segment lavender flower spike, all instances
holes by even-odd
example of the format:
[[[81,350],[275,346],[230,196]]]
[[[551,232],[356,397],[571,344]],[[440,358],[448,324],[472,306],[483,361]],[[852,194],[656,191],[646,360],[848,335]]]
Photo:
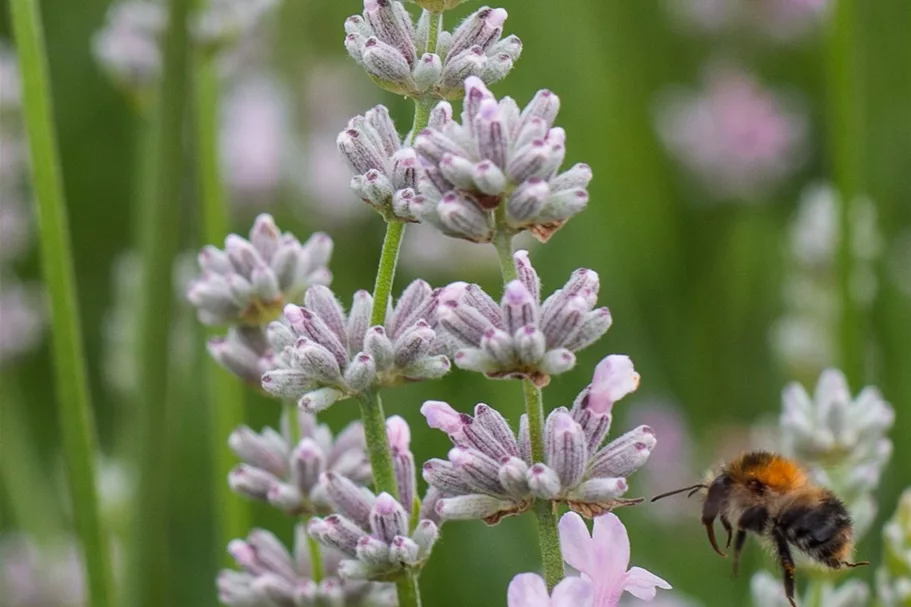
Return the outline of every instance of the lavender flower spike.
[[[361,116],[357,116],[350,121],[347,128],[337,136],[338,148],[355,174],[351,181],[351,188],[363,201],[372,207],[388,221],[394,220],[412,222],[418,221],[412,209],[416,195],[417,181],[421,171],[417,156],[413,149],[404,146],[386,107],[378,105]]]
[[[522,52],[522,42],[514,35],[501,40],[507,14],[505,10],[483,7],[472,14],[453,32],[439,32],[436,48],[428,48],[431,14],[426,10],[416,24],[400,1],[394,0],[364,0],[363,14],[350,17],[345,23],[345,47],[352,58],[361,65],[379,86],[394,93],[415,98],[433,98],[456,99],[461,96],[463,81],[470,76],[477,77],[489,84],[504,78]],[[421,0],[420,5],[453,6],[463,0]]]
[[[191,284],[187,296],[190,302],[197,308],[199,320],[208,325],[230,324],[252,326],[262,326],[279,317],[286,303],[297,301],[311,285],[327,285],[331,280],[331,274],[326,266],[332,251],[332,241],[326,234],[316,233],[303,245],[290,233],[281,234],[270,214],[258,215],[247,240],[233,233],[226,238],[224,251],[213,246],[204,247],[198,258],[203,275]]]
[[[299,406],[311,412],[323,410],[339,400],[356,395],[373,387],[398,385],[404,382],[438,378],[449,371],[450,363],[432,325],[437,296],[426,282],[417,280],[407,287],[395,306],[391,306],[384,326],[368,326],[374,299],[367,291],[357,291],[350,311],[346,314],[332,292],[325,286],[312,287],[306,294],[304,307],[289,305],[285,307],[284,320],[270,323],[268,337],[275,354],[272,369],[262,375],[262,388],[279,397],[298,400]]]
[[[396,605],[394,589],[389,585],[342,579],[338,570],[343,554],[327,548],[322,551],[324,578],[318,582],[314,580],[307,536],[303,524],[296,526],[293,556],[271,532],[255,528],[247,538],[234,540],[227,547],[241,570],[222,570],[216,580],[221,603],[230,607],[248,607],[252,605],[295,605],[301,607],[317,607],[321,605],[355,605],[366,604],[390,607]]]
[[[366,446],[363,428],[360,422],[351,423],[335,439],[326,424],[317,424],[313,415],[300,410],[297,418],[301,439],[296,445],[291,442],[291,428],[283,428],[282,433],[266,427],[260,434],[245,426],[238,427],[229,437],[229,446],[243,462],[235,467],[229,474],[229,483],[234,491],[249,498],[264,501],[292,515],[329,514],[333,509],[326,483],[320,481],[327,474],[342,478],[353,486],[361,486],[371,480],[371,469],[366,453]]]
[[[588,201],[587,187],[592,177],[591,169],[586,164],[578,164],[560,173],[566,151],[564,129],[552,126],[560,107],[558,96],[542,89],[521,112],[515,101],[507,96],[498,102],[479,77],[470,77],[465,80],[465,98],[461,124],[453,120],[451,106],[443,101],[433,112],[430,126],[415,137],[414,147],[426,168],[419,184],[420,198],[415,202],[421,218],[451,236],[475,242],[490,242],[498,228],[514,233],[529,229],[540,241],[547,241],[568,219],[584,209]],[[494,210],[505,204],[505,226],[495,224]]]
[[[444,431],[455,445],[446,459],[432,459],[424,464],[423,476],[431,488],[425,503],[434,502],[434,515],[442,519],[482,519],[493,525],[504,517],[526,511],[539,499],[563,503],[583,515],[593,517],[618,507],[641,501],[621,498],[627,489],[626,478],[646,462],[656,443],[654,432],[648,426],[641,426],[600,447],[610,428],[612,410],[595,397],[601,384],[622,386],[613,391],[611,404],[635,389],[637,376],[628,357],[613,355],[604,360],[596,372],[593,384],[581,392],[571,410],[561,407],[551,412],[545,423],[545,462],[532,460],[527,421],[523,415],[517,436],[501,414],[486,404],[477,404],[473,416],[459,413],[443,401],[426,401],[421,410],[430,426]]]
[[[588,269],[577,270],[563,288],[555,292],[542,303],[540,299],[540,281],[524,250],[513,255],[518,278],[507,285],[500,306],[476,285],[453,284],[443,290],[437,315],[440,326],[449,336],[455,350],[454,363],[461,368],[481,372],[492,378],[529,378],[539,386],[546,386],[551,376],[566,372],[575,366],[575,352],[592,344],[608,330],[613,320],[607,307],[595,308],[599,286],[598,274]]]
[[[312,518],[308,526],[309,535],[323,545],[338,549],[348,557],[340,563],[339,571],[342,578],[359,580],[394,581],[407,572],[417,572],[423,567],[439,535],[437,526],[432,520],[421,519],[413,530],[409,527],[410,509],[385,492],[377,496],[365,489],[354,491],[343,480],[327,474],[326,482],[337,513],[324,518]]]

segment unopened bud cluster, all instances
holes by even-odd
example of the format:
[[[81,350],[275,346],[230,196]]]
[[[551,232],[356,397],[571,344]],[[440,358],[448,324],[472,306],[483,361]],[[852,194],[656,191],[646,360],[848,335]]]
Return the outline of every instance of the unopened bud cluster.
[[[362,485],[370,481],[371,469],[366,453],[364,431],[360,422],[351,423],[336,438],[325,424],[318,424],[311,414],[300,411],[294,423],[299,424],[300,440],[295,444],[290,438],[293,429],[286,427],[281,433],[267,427],[260,434],[245,426],[238,427],[229,438],[229,446],[243,462],[235,467],[229,474],[229,484],[235,492],[250,498],[266,502],[292,515],[311,514],[325,514],[332,511],[325,479],[326,474],[341,477],[356,485]]]
[[[443,519],[482,519],[493,525],[505,516],[522,513],[530,508],[536,499],[565,503],[574,510],[589,517],[638,501],[622,499],[628,488],[626,478],[645,463],[656,443],[654,432],[648,426],[640,426],[600,448],[610,429],[612,404],[637,388],[638,378],[628,357],[608,356],[597,368],[592,384],[581,392],[570,411],[561,406],[550,413],[544,426],[545,462],[535,461],[532,455],[527,416],[522,415],[518,437],[501,414],[488,405],[477,404],[474,416],[459,413],[445,402],[429,401],[421,409],[430,426],[444,431],[454,443],[447,460],[433,459],[424,464],[423,476],[431,488],[423,506],[425,513],[432,513]]]
[[[462,92],[462,84],[467,77],[475,76],[487,83],[494,83],[507,75],[522,52],[522,42],[514,35],[501,40],[507,14],[505,10],[483,7],[471,15],[453,32],[440,32],[435,42],[431,38],[431,29],[438,29],[439,24],[430,22],[440,16],[425,10],[416,24],[402,3],[395,0],[364,0],[364,13],[349,18],[345,23],[345,46],[352,58],[359,63],[379,86],[394,93],[417,98],[458,98]]]
[[[529,378],[540,386],[546,385],[552,375],[561,374],[573,368],[576,361],[575,352],[592,344],[608,330],[613,320],[607,307],[595,308],[599,287],[599,279],[596,272],[586,269],[577,269],[566,284],[541,303],[540,280],[525,251],[518,251],[513,257],[518,278],[507,285],[500,305],[476,285],[453,284],[442,291],[437,315],[439,326],[450,337],[455,349],[454,362],[460,368],[484,373],[491,378]]]
[[[343,477],[332,474],[324,475],[327,491],[336,513],[324,518],[312,518],[308,526],[309,535],[322,544],[343,553],[347,558],[339,564],[339,573],[343,578],[382,581],[394,580],[407,571],[416,571],[423,567],[439,535],[438,527],[433,521],[424,519],[411,528],[416,482],[413,456],[410,451],[410,431],[405,421],[399,417],[387,419],[387,432],[395,465],[398,499],[385,492],[376,495]]]
[[[449,371],[450,363],[432,325],[437,296],[426,282],[418,280],[408,286],[395,306],[391,306],[384,326],[370,326],[373,297],[367,291],[358,291],[347,315],[330,289],[322,286],[313,287],[306,293],[304,306],[288,305],[284,312],[284,320],[271,323],[267,331],[275,356],[272,369],[262,376],[262,386],[266,391],[286,399],[295,399],[303,409],[313,412],[323,410],[338,400],[359,394],[371,388],[441,377]]]
[[[271,532],[255,528],[246,539],[236,539],[229,544],[228,550],[241,570],[221,570],[217,580],[220,603],[232,607],[241,607],[281,605],[304,607],[371,605],[391,607],[396,604],[394,591],[390,585],[340,579],[338,570],[341,555],[328,549],[321,552],[323,578],[319,581],[313,580],[313,567],[304,524],[295,527],[295,540],[293,556]]]
[[[853,398],[843,373],[830,368],[822,373],[812,398],[801,385],[794,383],[786,387],[782,395],[783,409],[780,420],[781,448],[783,452],[807,464],[815,480],[836,492],[846,503],[854,519],[856,534],[861,537],[875,516],[876,506],[872,495],[892,454],[892,442],[886,435],[894,423],[895,413],[890,404],[885,401],[877,388],[868,386]]]
[[[343,156],[356,175],[351,180],[351,188],[363,201],[372,207],[387,220],[418,221],[413,214],[412,206],[416,195],[417,183],[421,168],[415,151],[408,147],[403,147],[401,139],[389,115],[388,109],[380,105],[366,112],[364,116],[355,116],[349,123],[347,128],[337,137],[337,145]]]
[[[421,196],[415,203],[415,213],[448,235],[476,242],[490,242],[498,230],[514,233],[529,229],[540,241],[545,241],[571,217],[585,208],[588,202],[587,187],[592,177],[591,168],[579,163],[563,173],[559,172],[565,156],[565,130],[552,126],[559,109],[559,97],[547,90],[540,90],[522,111],[513,99],[506,97],[498,101],[479,78],[470,77],[465,80],[465,96],[461,124],[453,120],[451,106],[443,101],[432,111],[429,127],[416,136],[414,146],[425,167],[419,188]],[[502,205],[503,224],[499,226],[493,212]]]
[[[317,232],[303,245],[290,233],[281,233],[270,215],[262,214],[256,220],[247,239],[232,233],[226,238],[224,250],[210,245],[203,248],[198,258],[202,276],[191,284],[187,295],[190,302],[197,308],[199,320],[206,325],[230,324],[235,325],[262,326],[278,317],[286,303],[298,301],[308,287],[318,284],[325,285],[331,281],[331,273],[326,267],[333,248],[331,237]]]

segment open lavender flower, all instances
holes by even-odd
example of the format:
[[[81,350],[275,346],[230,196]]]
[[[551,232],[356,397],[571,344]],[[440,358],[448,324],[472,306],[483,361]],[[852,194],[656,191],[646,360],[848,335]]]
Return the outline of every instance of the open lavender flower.
[[[831,369],[822,372],[812,398],[800,384],[794,383],[787,386],[782,394],[783,408],[780,421],[781,451],[807,464],[811,475],[816,482],[833,490],[844,500],[853,517],[856,536],[861,537],[872,522],[876,511],[876,505],[872,495],[892,454],[892,443],[886,435],[894,423],[895,411],[883,398],[879,390],[871,386],[865,388],[853,398],[844,375],[839,371]]]
[[[309,514],[329,514],[332,510],[326,484],[320,481],[326,473],[341,477],[356,485],[363,485],[371,479],[371,469],[366,453],[366,446],[363,428],[360,422],[351,423],[335,438],[326,424],[317,424],[314,416],[301,410],[295,420],[299,425],[301,439],[294,445],[291,439],[292,429],[286,426],[280,433],[268,427],[258,433],[246,426],[238,427],[229,438],[229,447],[245,462],[236,466],[229,474],[229,484],[235,492],[253,499],[264,501],[292,515]]]
[[[300,406],[312,412],[321,411],[340,399],[356,395],[372,387],[397,385],[404,382],[438,378],[449,371],[450,365],[431,322],[437,296],[426,282],[417,279],[406,288],[396,305],[391,306],[384,326],[369,326],[373,297],[367,291],[358,291],[347,315],[331,290],[322,286],[313,287],[306,294],[304,307],[289,304],[285,309],[284,320],[270,323],[267,336],[275,353],[272,369],[262,376],[262,388],[281,398],[298,400]]]
[[[367,582],[341,579],[338,574],[341,554],[330,549],[322,550],[323,579],[318,582],[314,580],[307,535],[302,523],[295,528],[295,542],[293,556],[271,532],[261,529],[254,529],[245,540],[237,539],[229,543],[228,550],[241,570],[222,570],[216,580],[221,604],[233,607],[247,607],[265,605],[293,605],[299,607],[318,607],[324,605],[350,606],[363,605],[392,607],[396,604],[394,591],[391,586]]]
[[[415,150],[404,146],[386,107],[378,105],[361,116],[354,117],[349,123],[347,129],[338,135],[337,145],[348,164],[356,174],[351,181],[351,188],[366,203],[375,209],[387,220],[417,221],[412,209],[421,168]]]
[[[510,583],[507,592],[507,601],[508,607],[592,607],[593,593],[590,584],[579,577],[568,577],[563,580],[554,588],[553,595],[549,595],[544,579],[539,575],[531,573],[517,574]]]
[[[190,302],[197,307],[199,320],[208,325],[228,324],[251,325],[264,325],[278,317],[286,303],[297,301],[310,286],[328,284],[331,280],[331,273],[326,267],[334,244],[326,234],[316,233],[303,245],[290,233],[281,234],[270,214],[260,214],[251,229],[249,241],[233,233],[226,238],[224,251],[210,245],[202,249],[198,260],[203,275],[191,285],[187,295]]]
[[[407,571],[418,571],[425,563],[439,535],[438,526],[431,520],[421,519],[412,530],[410,526],[416,483],[413,458],[409,448],[410,434],[407,424],[402,418],[394,417],[387,420],[387,433],[392,447],[396,473],[396,483],[400,500],[384,492],[377,496],[365,488],[359,487],[344,477],[328,472],[323,479],[330,499],[337,513],[323,518],[312,518],[308,526],[309,535],[322,544],[341,551],[348,557],[340,563],[339,571],[342,578],[381,581],[392,581]]]
[[[617,607],[624,591],[645,602],[655,598],[658,589],[670,590],[672,586],[668,582],[641,567],[633,567],[627,570],[630,558],[630,543],[626,528],[617,516],[609,513],[595,518],[591,535],[584,520],[575,513],[566,513],[559,522],[560,545],[564,560],[581,573],[582,579],[588,581],[593,591],[592,607]]]
[[[413,145],[426,168],[420,182],[420,198],[415,201],[415,213],[448,235],[476,242],[490,242],[498,230],[514,233],[527,229],[544,242],[571,217],[584,209],[588,201],[587,187],[592,177],[591,168],[579,163],[563,173],[558,173],[565,156],[565,131],[552,125],[559,109],[559,99],[551,91],[541,90],[522,111],[509,96],[498,101],[479,78],[471,77],[465,80],[465,98],[461,124],[452,120],[452,107],[443,101],[433,110],[429,127],[417,135]],[[495,221],[494,210],[504,204],[502,226]]]
[[[607,307],[595,308],[599,287],[597,272],[586,269],[576,270],[563,288],[556,291],[542,303],[540,293],[540,279],[530,262],[526,251],[517,251],[513,257],[518,279],[507,284],[500,306],[476,285],[452,284],[440,294],[441,303],[437,313],[439,325],[451,338],[455,351],[453,361],[462,369],[482,372],[493,378],[529,378],[540,386],[546,385],[552,375],[561,374],[573,368],[576,360],[574,353],[592,344],[608,330],[613,320]]]
[[[364,68],[378,86],[395,93],[416,98],[437,97],[451,99],[461,97],[463,80],[471,75],[489,84],[506,77],[521,53],[522,43],[515,35],[501,40],[507,14],[506,10],[483,7],[471,15],[453,32],[440,32],[435,49],[427,47],[432,14],[424,11],[416,25],[401,2],[394,0],[364,0],[364,14],[350,17],[345,23],[345,46],[352,58]]]
[[[591,517],[621,506],[641,501],[620,498],[627,490],[626,478],[645,463],[656,443],[654,432],[648,426],[640,426],[600,448],[610,428],[612,404],[638,387],[638,378],[628,357],[613,355],[606,358],[598,365],[591,385],[580,393],[571,410],[561,407],[550,412],[545,423],[545,462],[537,462],[532,458],[527,417],[522,415],[518,437],[501,414],[486,404],[477,404],[474,417],[458,412],[445,402],[428,400],[420,409],[430,426],[444,431],[455,444],[447,460],[433,459],[425,463],[422,475],[431,487],[423,506],[426,513],[445,519],[482,519],[493,525],[504,517],[525,512],[539,499],[564,503],[581,514]]]

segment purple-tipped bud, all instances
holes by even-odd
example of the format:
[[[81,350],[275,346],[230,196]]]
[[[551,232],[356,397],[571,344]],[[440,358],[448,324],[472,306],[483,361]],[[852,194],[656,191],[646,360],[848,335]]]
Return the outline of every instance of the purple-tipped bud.
[[[498,474],[500,483],[511,497],[518,498],[523,498],[528,495],[530,490],[527,482],[528,466],[524,461],[516,457],[506,457],[501,459],[501,464]]]
[[[279,435],[270,429],[265,429],[262,434],[258,434],[246,426],[241,426],[232,432],[228,440],[229,448],[241,459],[256,467],[264,470],[278,477],[283,477],[288,473],[287,446]]]
[[[552,125],[559,111],[560,101],[557,95],[548,90],[540,90],[526,107],[522,113],[522,120],[526,121],[536,117],[543,119],[549,128]]]
[[[532,178],[526,181],[509,196],[507,203],[507,208],[509,216],[516,221],[523,222],[534,218],[539,215],[550,197],[550,188],[547,182],[537,178]]]
[[[392,342],[389,340],[383,327],[377,326],[369,329],[364,340],[364,349],[374,360],[377,369],[382,371],[388,369],[393,363],[395,354]]]
[[[448,457],[454,468],[461,477],[471,488],[473,492],[505,497],[505,492],[499,481],[499,464],[496,460],[479,451],[456,446],[449,453]]]
[[[494,55],[505,54],[511,58],[514,63],[521,55],[523,46],[521,41],[516,35],[510,35],[492,46],[489,54]]]
[[[346,35],[344,42],[345,48],[348,53],[358,64],[363,65],[363,50],[366,37],[359,33],[354,32]]]
[[[432,53],[425,53],[418,61],[414,69],[413,76],[417,90],[424,91],[430,88],[440,80],[443,68],[443,63],[439,55]]]
[[[343,476],[330,472],[323,475],[321,481],[334,508],[363,529],[369,528],[370,522],[371,510],[374,505],[368,497],[370,494]]]
[[[491,328],[485,331],[480,342],[480,349],[500,366],[507,367],[515,365],[516,359],[516,355],[513,345],[512,337],[507,333],[498,329]]]
[[[347,388],[354,392],[360,392],[365,390],[371,386],[376,379],[376,365],[372,356],[364,353],[361,353],[356,356],[345,371],[344,382]]]
[[[645,464],[656,444],[656,438],[653,430],[647,426],[640,426],[609,443],[594,456],[592,467],[592,475],[600,477],[627,477]]]
[[[344,393],[337,389],[329,387],[324,387],[304,393],[298,401],[298,407],[309,413],[314,414],[324,410],[345,396]]]
[[[392,161],[393,165],[392,174],[392,183],[397,190],[417,187],[418,179],[419,162],[415,151],[411,148],[403,148],[392,155]]]
[[[357,174],[364,174],[374,168],[384,173],[388,171],[387,161],[364,133],[359,130],[349,128],[338,135],[337,142],[338,148],[352,169]]]
[[[583,477],[588,460],[588,455],[585,435],[582,429],[565,410],[555,410],[548,418],[546,426],[545,441],[547,464],[559,475],[561,486],[566,487],[572,487]]]
[[[265,500],[269,489],[273,483],[277,482],[278,478],[271,474],[263,470],[250,466],[244,464],[240,464],[232,469],[228,476],[228,482],[232,491],[250,498],[260,500]]]
[[[408,528],[408,514],[400,503],[389,494],[384,492],[377,496],[376,501],[370,513],[370,528],[375,535],[387,543],[392,542],[395,537],[407,534]]]
[[[517,150],[510,159],[506,169],[507,174],[514,183],[521,183],[532,177],[539,176],[543,173],[550,160],[551,152],[550,146],[542,139],[537,139]]]
[[[438,131],[442,131],[445,125],[453,121],[453,110],[452,105],[448,102],[442,101],[433,108],[430,113],[428,124],[429,129]]]
[[[440,160],[439,167],[444,177],[454,185],[459,188],[466,190],[470,190],[474,189],[474,163],[466,158],[449,153],[445,153]]]
[[[505,169],[508,143],[508,134],[497,103],[494,99],[485,99],[480,104],[474,126],[478,149],[480,156],[491,161],[501,169]]]
[[[587,164],[579,163],[557,176],[550,181],[551,189],[556,192],[578,188],[587,188],[593,176],[591,168]]]
[[[413,65],[415,59],[414,52],[413,27],[407,12],[397,10],[399,3],[392,0],[368,0],[365,4],[364,16],[367,22],[379,38],[396,48],[409,65]]]
[[[540,370],[548,375],[556,375],[564,373],[570,370],[575,366],[576,358],[574,354],[570,351],[562,348],[547,351],[539,366]]]
[[[392,539],[389,551],[389,559],[396,563],[408,567],[416,565],[419,561],[420,548],[417,543],[408,537],[398,536]]]
[[[309,390],[313,384],[312,378],[303,372],[295,369],[276,369],[262,375],[262,386],[264,390],[276,396],[283,398],[292,398],[297,395]]]
[[[604,307],[593,310],[586,315],[582,324],[574,337],[567,341],[566,346],[569,350],[577,351],[585,348],[592,344],[605,334],[612,324],[612,317],[608,308]]]
[[[423,466],[422,473],[423,479],[432,487],[436,487],[443,495],[459,495],[473,492],[471,487],[455,469],[449,461],[434,458],[428,461]]]
[[[540,499],[551,500],[556,498],[560,494],[561,487],[559,475],[554,470],[543,464],[537,463],[529,468],[527,475],[527,480],[529,488],[533,495]]]
[[[454,54],[447,55],[447,60],[444,65],[441,80],[441,89],[449,93],[459,89],[462,82],[473,76],[476,77],[482,74],[486,66],[488,59],[482,48],[478,46],[473,46]]]
[[[414,88],[414,83],[411,73],[411,67],[406,57],[396,48],[374,37],[370,37],[365,40],[362,51],[361,61],[366,71],[381,82],[385,87],[397,92],[407,92]]]
[[[438,515],[445,520],[464,520],[483,519],[493,516],[502,511],[507,511],[512,508],[511,502],[486,495],[471,494],[442,499],[437,503],[436,510]]]
[[[582,483],[571,492],[568,497],[574,501],[597,504],[602,503],[609,502],[625,494],[628,488],[627,484],[624,478],[593,478]]]
[[[578,213],[587,207],[589,199],[589,195],[586,189],[580,188],[560,191],[552,195],[548,200],[541,214],[550,219],[566,219]]]
[[[421,520],[413,533],[411,538],[417,545],[419,549],[418,558],[422,560],[426,559],[430,555],[433,546],[439,537],[439,528],[432,520]]]
[[[527,325],[534,325],[537,321],[537,306],[533,296],[520,280],[514,280],[507,284],[504,293],[502,305],[502,315],[508,332],[511,336]]]
[[[478,190],[482,193],[491,196],[498,196],[504,192],[508,184],[506,176],[500,168],[490,160],[484,160],[474,165],[473,173],[473,180]]]
[[[308,527],[311,536],[315,537],[319,542],[335,548],[352,557],[356,557],[356,549],[359,539],[365,535],[364,531],[352,522],[343,516],[333,514],[321,520],[325,525],[322,533],[315,534],[312,529]],[[311,519],[311,527],[313,522],[320,519]]]
[[[356,550],[358,559],[370,566],[379,567],[388,565],[390,558],[390,554],[389,545],[385,542],[370,536],[363,536],[359,541]]]
[[[287,513],[295,513],[303,506],[305,497],[299,488],[285,483],[274,483],[268,490],[266,496],[266,501],[272,506]]]
[[[325,454],[316,442],[309,438],[304,438],[295,449],[292,455],[291,466],[291,477],[295,485],[301,490],[304,495],[309,495],[310,491],[316,486],[326,466]]]
[[[567,300],[560,308],[556,308],[542,319],[541,327],[546,339],[548,348],[555,348],[562,347],[575,337],[581,327],[590,308],[586,301],[581,297],[574,297]]]
[[[364,290],[359,290],[354,294],[353,303],[351,307],[345,329],[349,352],[355,353],[361,351],[364,347],[364,338],[370,324],[370,316],[372,311],[373,299],[370,293]]]
[[[587,401],[586,408],[596,414],[604,414],[610,412],[615,402],[636,390],[639,384],[639,374],[635,372],[632,361],[629,357],[621,355],[610,355],[602,360],[596,367]]]

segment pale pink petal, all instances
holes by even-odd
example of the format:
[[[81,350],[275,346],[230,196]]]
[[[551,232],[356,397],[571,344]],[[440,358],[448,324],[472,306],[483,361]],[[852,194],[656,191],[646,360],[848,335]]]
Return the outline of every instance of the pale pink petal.
[[[633,567],[627,573],[624,589],[635,597],[639,599],[647,601],[653,599],[656,595],[657,588],[668,590],[671,589],[671,585],[663,579],[640,567]]]
[[[517,574],[510,583],[507,593],[507,601],[508,607],[552,607],[549,599],[546,586],[544,581],[539,575],[530,573]]]
[[[593,568],[584,572],[592,580],[595,592],[595,606],[600,607],[614,607],[622,593],[630,556],[630,547],[627,531],[618,517],[611,513],[595,517],[592,539],[593,548],[592,561]]]
[[[592,607],[593,593],[592,587],[589,581],[579,577],[568,577],[559,583],[554,589],[551,603],[551,607]]]
[[[386,429],[390,448],[399,452],[405,452],[409,450],[411,437],[409,425],[401,416],[396,415],[388,418],[386,421]]]
[[[601,361],[597,366],[594,373],[588,399],[587,408],[594,413],[604,414],[609,412],[615,402],[637,389],[639,382],[639,375],[635,371],[631,359],[623,355],[610,355]]]
[[[559,522],[559,531],[561,550],[564,560],[576,569],[582,572],[589,573],[594,569],[592,540],[587,527],[581,516],[574,512],[568,512],[562,516]]]
[[[422,406],[420,411],[425,417],[429,426],[433,428],[439,429],[449,434],[459,431],[462,427],[462,423],[459,412],[452,408],[448,403],[441,401],[426,401]]]

